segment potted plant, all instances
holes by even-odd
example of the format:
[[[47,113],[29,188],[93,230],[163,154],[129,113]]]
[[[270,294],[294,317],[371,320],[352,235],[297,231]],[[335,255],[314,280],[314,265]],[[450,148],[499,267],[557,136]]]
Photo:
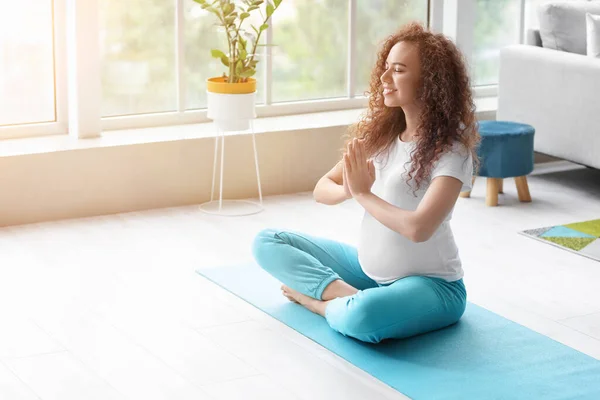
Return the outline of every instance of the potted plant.
[[[227,70],[221,77],[214,77],[207,79],[207,88],[208,118],[213,119],[221,131],[233,131],[249,129],[249,120],[256,117],[255,106],[256,80],[251,77],[255,75],[258,62],[256,58],[256,50],[260,47],[259,43],[261,35],[269,26],[267,22],[283,0],[215,0],[211,2],[207,0],[194,0],[203,8],[215,15],[218,21],[217,25],[223,27],[228,41],[228,47],[227,51],[211,49],[212,57],[219,58]],[[262,24],[258,27],[250,25],[251,31],[242,27],[243,23],[256,9],[262,15]],[[260,8],[264,3],[265,13]]]

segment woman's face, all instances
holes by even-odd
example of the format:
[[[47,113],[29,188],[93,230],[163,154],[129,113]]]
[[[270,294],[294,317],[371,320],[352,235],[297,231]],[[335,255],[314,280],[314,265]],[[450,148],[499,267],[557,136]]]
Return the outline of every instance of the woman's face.
[[[415,103],[418,89],[420,82],[420,65],[417,46],[412,43],[403,41],[396,44],[391,48],[386,61],[384,73],[380,78],[383,85],[384,103],[387,107],[403,107]]]

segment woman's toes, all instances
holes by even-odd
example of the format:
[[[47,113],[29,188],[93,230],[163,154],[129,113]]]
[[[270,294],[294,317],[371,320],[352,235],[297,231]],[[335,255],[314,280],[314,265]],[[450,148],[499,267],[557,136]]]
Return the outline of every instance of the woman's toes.
[[[284,285],[281,287],[282,293],[289,301],[297,303],[299,302],[293,297],[289,291],[289,288],[288,288]]]

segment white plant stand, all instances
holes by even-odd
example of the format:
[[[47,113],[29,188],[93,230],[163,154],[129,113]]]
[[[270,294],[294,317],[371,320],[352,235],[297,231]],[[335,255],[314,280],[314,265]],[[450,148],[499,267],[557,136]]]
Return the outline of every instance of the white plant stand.
[[[255,109],[255,93],[245,94],[220,94],[208,92],[208,118],[213,119],[218,134],[215,138],[215,142],[211,194],[211,201],[200,204],[200,208],[204,213],[223,216],[242,216],[256,214],[264,210],[262,196],[260,175],[253,120],[256,116]],[[223,179],[225,152],[225,132],[246,130],[251,129],[259,199],[259,203],[247,200],[223,200]],[[221,140],[219,199],[214,201],[214,198],[219,140]]]

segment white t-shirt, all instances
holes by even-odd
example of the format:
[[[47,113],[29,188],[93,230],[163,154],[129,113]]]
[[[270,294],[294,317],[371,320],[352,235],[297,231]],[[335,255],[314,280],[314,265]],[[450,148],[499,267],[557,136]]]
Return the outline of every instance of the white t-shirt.
[[[365,211],[361,227],[358,249],[359,262],[366,275],[381,284],[389,283],[404,277],[414,275],[438,277],[448,281],[454,281],[463,277],[462,266],[449,222],[452,215],[452,210],[428,241],[416,243],[388,228]],[[416,148],[416,142],[403,142],[398,138],[388,150],[389,156],[386,163],[385,154],[373,159],[376,170],[376,179],[371,190],[374,194],[391,204],[405,210],[415,210],[423,197],[432,180],[438,176],[452,176],[464,183],[461,191],[470,190],[472,185],[473,161],[469,151],[457,141],[452,148],[441,156],[433,167],[430,179],[423,181],[419,190],[413,195],[414,181],[411,186],[406,182],[410,168],[411,152]]]

